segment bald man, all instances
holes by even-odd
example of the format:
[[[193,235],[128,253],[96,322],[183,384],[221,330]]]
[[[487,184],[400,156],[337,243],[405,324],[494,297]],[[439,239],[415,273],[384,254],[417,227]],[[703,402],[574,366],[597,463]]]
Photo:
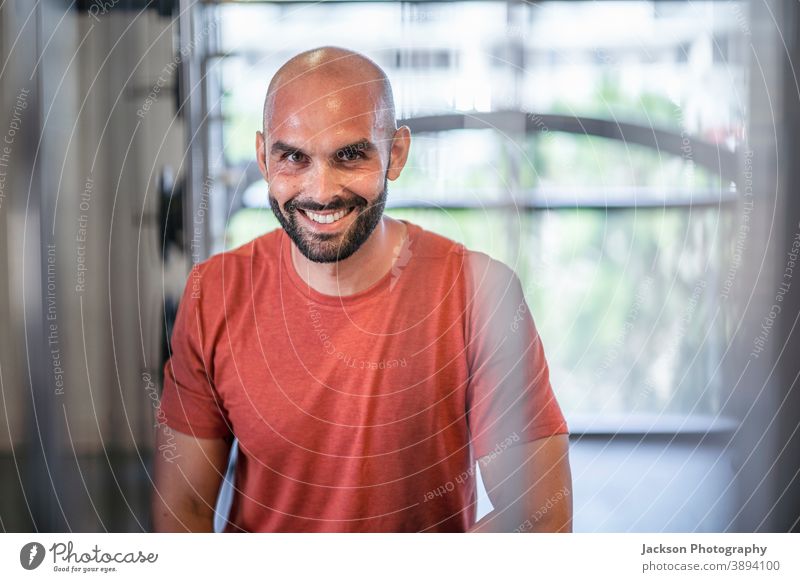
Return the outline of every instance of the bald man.
[[[282,227],[198,265],[187,283],[172,337],[172,357],[166,365],[155,464],[154,522],[156,531],[212,531],[216,501],[233,438],[239,442],[233,500],[224,531],[320,532],[571,531],[572,510],[567,427],[552,391],[545,354],[516,274],[504,264],[409,222],[384,216],[388,181],[399,178],[408,157],[411,139],[408,127],[397,128],[391,86],[382,69],[361,54],[335,47],[323,47],[299,54],[280,68],[269,85],[264,105],[263,131],[256,132],[256,159],[268,185],[271,207]],[[476,523],[476,483],[482,477],[494,509]]]

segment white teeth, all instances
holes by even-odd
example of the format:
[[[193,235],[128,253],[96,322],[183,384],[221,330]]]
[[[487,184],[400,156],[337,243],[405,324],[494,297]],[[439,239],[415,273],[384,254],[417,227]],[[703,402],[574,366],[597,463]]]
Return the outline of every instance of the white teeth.
[[[335,222],[339,220],[349,213],[349,210],[341,210],[331,214],[324,215],[315,213],[309,211],[305,211],[306,215],[314,221],[323,224],[327,224]]]

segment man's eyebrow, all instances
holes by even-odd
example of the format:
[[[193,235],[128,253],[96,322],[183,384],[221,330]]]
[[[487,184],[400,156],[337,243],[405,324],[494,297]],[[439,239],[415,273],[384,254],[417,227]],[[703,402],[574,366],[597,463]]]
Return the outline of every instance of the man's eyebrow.
[[[335,152],[346,150],[352,150],[368,152],[373,152],[378,148],[370,141],[366,137],[355,142],[338,147]],[[306,155],[300,148],[293,146],[281,141],[277,141],[272,144],[270,151],[272,153],[298,153]]]
[[[365,138],[357,141],[343,146],[336,149],[336,151],[349,150],[355,150],[360,151],[371,152],[375,150],[376,148],[372,142]]]
[[[298,153],[305,154],[302,150],[298,148],[285,143],[281,141],[277,141],[272,144],[270,150],[272,154],[281,152],[288,153]]]

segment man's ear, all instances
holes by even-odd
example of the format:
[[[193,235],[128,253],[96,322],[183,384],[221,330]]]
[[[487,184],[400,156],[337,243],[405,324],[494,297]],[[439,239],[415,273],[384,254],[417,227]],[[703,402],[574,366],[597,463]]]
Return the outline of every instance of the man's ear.
[[[406,163],[410,150],[411,136],[410,129],[406,126],[402,126],[396,130],[392,139],[390,154],[389,166],[386,174],[388,179],[394,181],[399,177]]]
[[[261,131],[256,131],[256,155],[259,168],[264,179],[268,181],[268,172],[266,164],[265,137]]]

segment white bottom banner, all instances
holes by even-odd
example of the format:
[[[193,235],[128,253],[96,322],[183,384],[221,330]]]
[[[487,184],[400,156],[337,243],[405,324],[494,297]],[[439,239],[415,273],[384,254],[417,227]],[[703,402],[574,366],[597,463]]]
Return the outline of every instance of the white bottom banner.
[[[555,578],[569,580],[705,580],[800,581],[800,536],[793,534],[559,534],[257,534],[241,535],[201,534],[1,534],[0,539],[0,570],[3,580],[91,579],[96,580],[163,580],[170,576],[191,576],[206,580],[216,577],[231,581],[258,578],[284,580],[427,582],[431,580],[527,580]]]

